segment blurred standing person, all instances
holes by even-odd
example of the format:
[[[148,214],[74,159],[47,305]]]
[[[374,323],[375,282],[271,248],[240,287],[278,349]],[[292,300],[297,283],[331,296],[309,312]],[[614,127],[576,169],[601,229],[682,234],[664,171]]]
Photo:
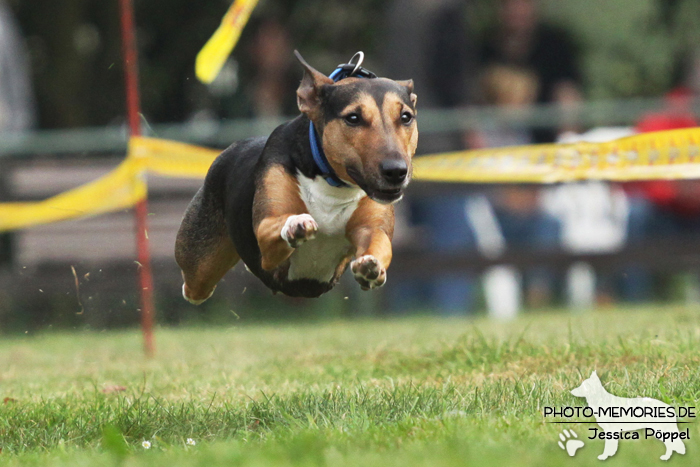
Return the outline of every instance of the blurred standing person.
[[[505,110],[518,110],[534,104],[555,103],[571,107],[581,100],[575,49],[568,34],[540,22],[537,0],[498,0],[496,24],[485,33],[480,45],[479,56],[480,68],[476,100],[481,104],[498,107]],[[506,247],[512,250],[549,249],[558,248],[561,228],[558,220],[544,211],[540,201],[541,189],[537,187],[511,185],[495,189],[490,197],[496,222]],[[565,126],[559,129],[545,128],[511,128],[498,124],[469,130],[465,136],[469,148],[484,148],[554,142],[559,131],[570,130]],[[521,281],[515,277],[523,277],[525,287],[525,300],[530,307],[538,308],[548,304],[552,298],[554,275],[547,267],[528,268],[521,276],[513,268],[500,270],[494,277],[507,278],[512,283]],[[487,303],[489,295],[499,295],[498,287],[490,287],[487,273],[486,287]],[[521,307],[517,296],[512,302],[516,309]]]
[[[649,238],[668,236],[688,236],[697,235],[700,231],[700,183],[696,180],[651,180],[649,181],[628,183],[624,185],[634,204],[630,220],[629,233],[630,241],[638,241]],[[665,110],[644,115],[635,127],[636,131],[641,133],[697,127],[700,122],[693,112],[692,107],[693,92],[686,87],[677,87],[665,95]]]
[[[25,43],[17,25],[11,10],[4,0],[0,0],[0,132],[15,132],[27,130],[34,125],[34,104],[31,86],[31,79],[29,61]]]
[[[386,27],[380,40],[382,56],[383,69],[376,70],[383,76],[390,76],[398,79],[403,77],[413,79],[416,90],[420,90],[421,108],[431,108],[441,105],[435,95],[437,91],[431,82],[436,71],[431,69],[432,63],[430,55],[433,51],[432,43],[433,37],[431,29],[434,17],[442,8],[445,3],[453,4],[456,0],[393,0],[388,3],[386,11]],[[444,73],[443,66],[437,72]]]
[[[453,108],[466,105],[471,102],[471,85],[476,67],[476,48],[466,20],[471,0],[393,0],[387,11],[387,27],[384,53],[388,76],[413,78],[421,108]],[[413,225],[421,226],[416,231],[423,233],[420,244],[439,255],[475,251],[474,239],[466,217],[465,206],[468,196],[463,192],[445,191],[427,193],[419,198],[410,196],[397,207],[397,217],[410,217]],[[462,315],[474,311],[477,297],[474,274],[467,272],[446,273],[442,272],[427,278],[403,280],[399,283],[388,282],[386,292],[391,298],[388,302],[398,310],[409,308],[428,308],[444,315]],[[461,132],[424,134],[420,136],[419,153],[433,153],[463,149]]]
[[[221,77],[220,83],[215,82],[209,87],[219,95],[218,112],[220,118],[271,118],[296,115],[298,111],[296,101],[296,90],[299,84],[300,76],[299,68],[294,60],[291,33],[283,21],[273,16],[254,21],[250,26],[250,42],[243,48],[238,61],[231,60],[226,66],[225,70],[232,79],[226,80]]]
[[[536,75],[528,69],[516,66],[495,64],[482,71],[478,90],[481,102],[491,106],[495,106],[505,110],[520,110],[534,104],[539,91],[539,81]],[[466,143],[470,148],[475,149],[532,144],[532,136],[527,129],[507,127],[501,124],[492,124],[483,124],[477,129],[467,132]]]
[[[580,75],[577,63],[578,54],[571,38],[566,32],[542,23],[539,15],[538,0],[498,0],[497,24],[487,32],[482,42],[479,56],[482,69],[486,70],[493,65],[513,66],[528,70],[536,77],[538,90],[535,103],[558,103],[565,107],[570,107],[581,101],[580,84]],[[548,128],[535,128],[532,132],[532,139],[534,143],[554,142],[558,132]],[[571,128],[559,128],[560,132]]]
[[[253,98],[253,111],[256,117],[268,117],[293,115],[297,113],[295,93],[299,78],[292,59],[292,46],[289,32],[282,22],[273,19],[262,22],[255,38],[251,51],[251,55],[256,73],[252,83]]]
[[[493,189],[489,200],[492,204],[494,223],[507,249],[523,251],[553,249],[558,247],[560,235],[560,226],[558,221],[542,209],[540,200],[542,189],[533,186],[510,184]],[[520,66],[497,63],[489,65],[482,73],[479,91],[482,102],[508,110],[518,110],[534,104],[540,91],[538,77],[531,69]],[[530,307],[538,308],[550,303],[553,290],[553,272],[544,267],[529,267],[521,274],[513,268],[498,267],[496,277],[503,278],[509,276],[510,283],[524,282],[525,300]],[[471,148],[484,148],[531,144],[533,139],[529,131],[521,128],[511,128],[501,125],[494,125],[471,132]],[[496,286],[489,286],[491,274],[487,273],[485,279],[487,303],[497,303],[495,296],[501,295],[500,279],[495,282]],[[520,294],[516,293],[511,301],[516,311],[520,308]],[[481,220],[471,217],[480,244],[478,224]]]
[[[472,0],[461,0],[459,1],[443,1],[441,7],[436,9],[428,28],[428,34],[426,39],[427,49],[425,54],[426,76],[426,82],[435,105],[442,108],[451,108],[464,106],[472,103],[477,65],[477,50],[474,36],[467,20]]]
[[[399,78],[403,77],[412,79],[419,94],[420,107],[424,109],[461,107],[470,103],[477,64],[477,51],[473,35],[466,20],[472,0],[394,0],[389,3],[386,13],[387,26],[381,41],[384,67],[379,74]],[[419,149],[420,153],[435,153],[462,149],[461,132],[441,133],[432,132],[421,135]]]
[[[627,229],[628,241],[631,245],[640,246],[645,242],[663,239],[674,241],[694,241],[700,233],[700,182],[696,180],[652,180],[648,181],[627,183],[624,186],[630,199],[630,212]],[[692,103],[694,96],[691,89],[681,86],[670,91],[665,97],[665,109],[644,115],[634,129],[640,133],[697,127],[700,122],[693,112]],[[653,280],[651,273],[641,265],[636,264],[628,267],[625,271],[625,277],[621,284],[623,297],[637,302],[652,298]],[[698,282],[697,272],[694,280]]]
[[[14,133],[28,130],[34,123],[34,104],[31,83],[28,54],[23,39],[10,8],[4,0],[0,0],[0,133]],[[12,234],[0,234],[0,265],[12,263]],[[9,195],[7,188],[6,171],[0,169],[0,201],[6,201]]]

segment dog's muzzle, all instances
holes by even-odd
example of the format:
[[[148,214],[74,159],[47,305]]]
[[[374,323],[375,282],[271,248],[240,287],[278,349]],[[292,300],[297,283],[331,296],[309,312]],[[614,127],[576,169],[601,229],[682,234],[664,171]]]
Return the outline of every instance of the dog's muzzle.
[[[371,184],[367,182],[358,170],[348,167],[346,172],[360,188],[372,199],[382,204],[391,204],[397,202],[403,197],[404,191],[410,180],[408,176],[409,171],[406,166],[406,171],[395,177],[395,180],[401,180],[394,186],[390,185],[383,174],[379,182],[375,184]]]

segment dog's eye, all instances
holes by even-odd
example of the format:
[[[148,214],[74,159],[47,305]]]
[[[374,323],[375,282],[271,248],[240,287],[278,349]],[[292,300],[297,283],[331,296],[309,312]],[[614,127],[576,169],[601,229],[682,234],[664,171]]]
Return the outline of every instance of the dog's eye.
[[[410,124],[413,121],[414,117],[410,112],[406,111],[401,114],[401,122],[406,125]]]
[[[359,125],[361,122],[361,118],[359,114],[355,113],[352,113],[344,117],[345,122],[349,125],[354,126]]]

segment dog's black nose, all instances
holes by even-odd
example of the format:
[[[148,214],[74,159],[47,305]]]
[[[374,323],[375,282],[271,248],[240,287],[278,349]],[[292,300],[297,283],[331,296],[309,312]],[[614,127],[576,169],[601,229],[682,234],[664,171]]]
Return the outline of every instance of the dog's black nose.
[[[385,180],[392,185],[397,185],[402,183],[406,178],[408,171],[408,167],[406,163],[403,159],[392,159],[384,159],[380,164],[380,171]]]

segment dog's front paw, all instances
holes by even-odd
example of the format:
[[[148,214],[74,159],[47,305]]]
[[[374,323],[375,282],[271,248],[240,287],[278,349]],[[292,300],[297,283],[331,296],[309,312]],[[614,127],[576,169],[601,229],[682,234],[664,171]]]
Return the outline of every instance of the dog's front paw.
[[[313,217],[308,214],[301,214],[288,217],[281,231],[281,236],[291,248],[296,248],[305,242],[314,238],[318,230],[318,226]]]
[[[366,255],[358,258],[351,263],[351,270],[356,280],[360,285],[363,290],[368,290],[379,287],[384,285],[386,281],[386,269],[382,267],[377,259],[371,255]]]

